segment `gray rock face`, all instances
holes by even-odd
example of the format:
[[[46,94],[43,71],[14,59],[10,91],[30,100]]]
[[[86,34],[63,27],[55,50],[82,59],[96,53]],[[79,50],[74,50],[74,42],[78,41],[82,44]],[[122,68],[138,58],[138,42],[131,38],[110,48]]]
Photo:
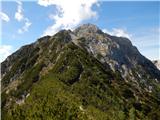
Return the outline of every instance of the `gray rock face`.
[[[106,63],[110,66],[113,71],[120,71],[121,75],[126,79],[128,78],[133,79],[142,79],[142,76],[145,78],[149,77],[150,78],[154,78],[154,76],[156,76],[155,78],[159,80],[160,80],[160,71],[153,65],[151,61],[150,61],[142,55],[140,53],[136,47],[132,45],[131,41],[129,39],[122,37],[118,37],[109,35],[102,32],[97,26],[90,24],[84,24],[73,31],[73,32],[77,39],[79,39],[79,43],[81,43],[83,41],[82,47],[83,47],[88,50],[88,52],[92,54],[103,63],[105,64]],[[85,39],[80,39],[80,38],[84,38]],[[143,75],[139,75],[139,74],[143,74]]]
[[[77,36],[84,37],[84,34],[90,34],[88,33],[93,34],[102,33],[102,32],[96,25],[90,24],[83,24],[83,25],[74,30],[74,32]]]
[[[155,60],[153,61],[152,61],[156,67],[160,70],[160,60]]]

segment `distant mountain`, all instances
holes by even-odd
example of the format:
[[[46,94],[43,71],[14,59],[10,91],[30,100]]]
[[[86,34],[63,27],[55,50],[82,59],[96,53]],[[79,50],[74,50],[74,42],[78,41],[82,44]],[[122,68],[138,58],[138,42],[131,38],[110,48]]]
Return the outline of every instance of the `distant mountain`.
[[[147,120],[158,120],[160,117],[160,72],[153,63],[142,55],[140,53],[135,46],[133,46],[129,39],[121,37],[112,36],[101,31],[97,26],[90,24],[84,24],[73,31],[69,30],[62,30],[52,36],[46,36],[39,39],[34,43],[22,47],[17,51],[11,55],[1,64],[2,82],[1,91],[2,101],[2,120],[31,120],[39,119],[67,120],[65,119],[74,120],[130,120],[134,119]]]
[[[159,70],[160,70],[160,60],[155,60],[153,61],[152,61]]]

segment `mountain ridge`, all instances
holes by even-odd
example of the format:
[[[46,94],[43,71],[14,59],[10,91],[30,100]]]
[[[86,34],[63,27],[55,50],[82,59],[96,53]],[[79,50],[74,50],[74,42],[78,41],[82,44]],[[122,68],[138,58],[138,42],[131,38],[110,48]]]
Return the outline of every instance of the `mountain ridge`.
[[[29,45],[23,47],[5,60],[1,65],[2,69],[2,111],[4,114],[3,119],[11,119],[12,114],[14,119],[21,119],[22,115],[26,119],[34,119],[34,114],[36,114],[37,120],[41,116],[47,119],[47,115],[51,119],[61,119],[62,115],[64,120],[69,116],[73,119],[91,119],[95,117],[95,119],[105,119],[103,118],[112,119],[131,119],[131,114],[138,119],[138,118],[145,119],[158,119],[158,115],[160,99],[160,71],[155,67],[153,63],[140,54],[136,47],[126,38],[111,36],[102,32],[97,26],[90,24],[84,24],[73,31],[69,30],[62,30],[53,36],[47,36],[40,38],[35,42]],[[42,95],[46,102],[44,111],[43,112],[41,102],[43,102]],[[34,108],[30,109],[33,113],[30,112],[29,108],[24,111],[28,104]],[[48,113],[47,105],[52,114]],[[56,106],[56,108],[49,107],[48,105]],[[118,114],[117,118],[114,118],[117,112]],[[55,99],[55,103],[50,99]],[[57,99],[53,97],[57,95]],[[67,105],[59,105],[63,103]],[[52,91],[58,91],[56,93]],[[73,109],[76,109],[76,113]],[[42,113],[46,113],[43,116]],[[149,102],[151,106],[148,105]],[[98,115],[94,116],[94,114]]]

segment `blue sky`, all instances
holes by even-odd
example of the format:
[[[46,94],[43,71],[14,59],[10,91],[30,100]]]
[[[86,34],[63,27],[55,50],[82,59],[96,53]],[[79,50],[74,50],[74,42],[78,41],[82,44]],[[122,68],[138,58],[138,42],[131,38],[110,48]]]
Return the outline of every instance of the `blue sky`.
[[[141,2],[137,1],[133,2],[117,2],[109,1],[111,2],[103,1],[97,2],[97,0],[88,0],[84,3],[80,2],[72,3],[76,5],[72,5],[69,3],[62,3],[64,0],[60,0],[61,3],[58,2],[53,3],[48,0],[46,2],[42,2],[43,0],[29,2],[23,1],[15,2],[17,1],[5,1],[1,2],[1,36],[0,57],[1,61],[16,50],[22,46],[31,43],[35,41],[40,37],[47,34],[52,35],[61,29],[73,29],[81,24],[86,23],[91,23],[95,24],[105,32],[113,35],[129,37],[132,42],[139,50],[143,55],[150,59],[160,59],[160,29],[159,24],[160,6],[160,2]],[[80,6],[79,4],[83,4],[85,6]]]

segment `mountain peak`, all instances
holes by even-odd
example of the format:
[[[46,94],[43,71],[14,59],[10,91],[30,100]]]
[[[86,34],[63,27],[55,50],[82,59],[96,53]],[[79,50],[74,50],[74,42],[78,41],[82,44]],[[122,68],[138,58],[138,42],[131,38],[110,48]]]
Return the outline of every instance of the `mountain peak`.
[[[152,62],[140,54],[138,50],[131,43],[127,38],[112,36],[105,34],[96,26],[92,24],[84,24],[74,31],[66,30],[61,30],[53,36],[46,36],[41,38],[36,42],[23,47],[13,54],[1,64],[2,72],[1,71],[2,80],[1,78],[2,114],[3,112],[2,120],[8,119],[13,120],[28,119],[65,119],[69,118],[74,120],[81,119],[89,120],[90,118],[94,118],[95,120],[108,119],[132,119],[130,118],[153,120],[160,118],[160,108],[158,107],[160,102],[160,71],[154,66]]]
[[[73,31],[77,34],[90,33],[103,33],[96,25],[88,23],[89,24],[84,24],[80,26],[76,29]]]
[[[95,29],[99,29],[96,25],[90,23],[84,24],[83,24],[77,28],[87,28],[95,30]]]

